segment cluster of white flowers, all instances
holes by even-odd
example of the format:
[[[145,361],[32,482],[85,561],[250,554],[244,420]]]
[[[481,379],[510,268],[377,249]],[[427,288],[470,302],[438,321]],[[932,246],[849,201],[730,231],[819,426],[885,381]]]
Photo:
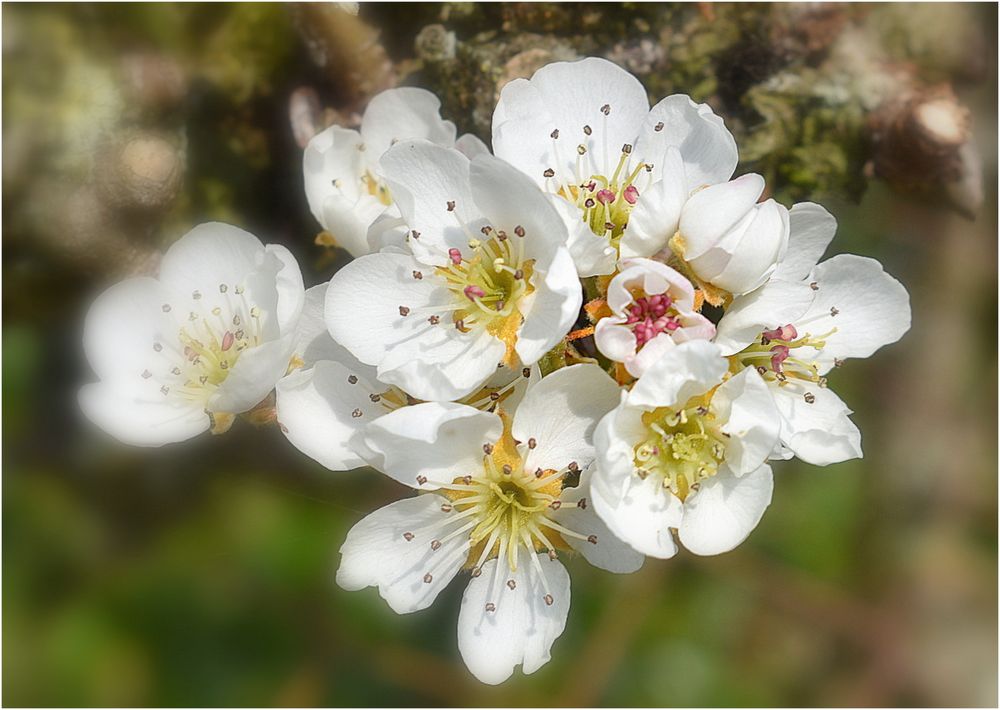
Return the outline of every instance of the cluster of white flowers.
[[[545,664],[568,616],[571,583],[560,556],[577,553],[596,567],[623,574],[639,569],[645,557],[671,558],[679,542],[699,556],[730,551],[752,532],[770,502],[774,482],[768,461],[793,457],[822,466],[861,456],[860,433],[825,378],[831,369],[900,339],[911,323],[907,291],[874,260],[846,254],[818,262],[837,229],[835,219],[819,205],[758,202],[766,186],[758,174],[734,177],[738,147],[719,116],[683,95],[669,96],[650,108],[643,85],[625,71],[602,59],[552,64],[503,88],[493,119],[493,151],[440,118],[437,98],[422,89],[390,89],[372,100],[358,132],[335,126],[314,137],[304,154],[305,193],[316,220],[356,258],[325,283],[307,290],[288,251],[221,223],[200,226],[177,242],[164,257],[159,280],[139,277],[116,285],[96,300],[86,321],[85,350],[100,381],[81,390],[81,405],[94,422],[125,442],[150,446],[225,430],[240,412],[274,420],[295,447],[333,471],[368,465],[414,489],[416,494],[375,511],[353,526],[342,547],[337,582],[348,591],[373,586],[398,614],[424,609],[460,572],[469,578],[458,619],[458,646],[471,673],[486,683],[502,683],[518,665],[528,674]]]

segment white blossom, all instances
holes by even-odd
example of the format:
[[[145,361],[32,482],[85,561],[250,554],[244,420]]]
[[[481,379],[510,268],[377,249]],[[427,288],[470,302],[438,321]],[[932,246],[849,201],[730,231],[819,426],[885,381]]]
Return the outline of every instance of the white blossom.
[[[677,552],[674,529],[682,544],[696,554],[708,555],[726,552],[742,542],[758,523],[771,498],[773,483],[767,459],[777,442],[779,421],[767,387],[752,367],[727,378],[728,362],[715,344],[696,339],[667,350],[622,397],[618,407],[602,419],[595,433],[597,461],[591,496],[595,509],[613,533],[640,553],[667,559]]]
[[[367,254],[395,241],[404,232],[392,195],[379,169],[379,159],[396,142],[421,138],[448,148],[457,147],[470,155],[489,150],[474,136],[463,136],[456,141],[455,124],[440,117],[440,100],[429,92],[420,88],[404,87],[383,91],[372,98],[364,113],[359,131],[334,125],[314,136],[304,150],[303,163],[305,191],[310,210],[316,219],[335,241],[354,256]]]
[[[548,193],[569,227],[569,246],[581,276],[613,273],[620,246],[622,256],[650,256],[665,247],[677,229],[681,209],[693,190],[729,180],[737,164],[737,145],[722,121],[709,107],[680,94],[664,98],[651,109],[643,86],[635,77],[605,59],[589,58],[575,62],[556,62],[539,69],[530,80],[518,79],[505,85],[493,116],[493,147],[496,155],[520,168]]]
[[[484,153],[470,161],[462,153],[423,141],[400,142],[383,157],[381,169],[409,228],[408,251],[396,248],[358,258],[334,274],[327,296],[326,321],[332,336],[362,362],[376,368],[377,378],[423,400],[447,401],[464,397],[482,386],[501,364],[516,370],[534,363],[563,338],[577,317],[582,300],[581,286],[565,243],[565,226],[549,202],[531,181],[506,163]]]
[[[599,319],[595,329],[595,343],[602,354],[614,361],[623,363],[628,373],[635,377],[641,376],[645,368],[656,360],[663,351],[675,344],[693,339],[711,339],[715,333],[715,326],[696,310],[694,288],[686,278],[668,266],[650,259],[636,258],[624,260],[619,264],[619,272],[610,282],[607,293],[607,303],[612,315]]]
[[[113,285],[96,299],[87,315],[84,328],[84,352],[99,381],[82,387],[78,397],[83,411],[95,423],[126,444],[153,446],[188,439],[210,428],[217,432],[227,430],[235,414],[247,411],[264,399],[286,372],[294,344],[294,333],[304,299],[302,278],[294,257],[281,245],[264,246],[256,237],[235,227],[219,223],[207,223],[194,228],[169,248],[162,259],[158,279],[137,276]]]
[[[397,614],[425,609],[463,568],[471,572],[458,620],[459,649],[470,671],[483,682],[494,684],[506,680],[517,665],[530,674],[549,661],[551,645],[564,629],[570,602],[569,575],[558,558],[561,551],[578,552],[592,564],[618,573],[638,570],[643,558],[610,534],[590,506],[589,466],[594,457],[593,431],[598,419],[614,406],[619,391],[613,380],[593,364],[580,364],[555,371],[531,387],[513,415],[483,412],[460,404],[427,402],[386,414],[367,427],[364,437],[371,463],[400,482],[422,491],[420,495],[393,503],[369,515],[352,528],[343,545],[337,583],[348,591],[374,586]]]
[[[791,235],[788,253],[770,281],[762,289],[735,299],[720,322],[716,341],[737,367],[755,368],[770,388],[781,417],[782,457],[794,455],[812,464],[825,465],[861,456],[861,434],[849,417],[851,411],[827,385],[826,374],[849,358],[866,357],[885,345],[895,342],[910,328],[910,300],[904,287],[874,260],[854,255],[840,255],[816,264],[836,232],[836,221],[823,207],[809,202],[795,205],[790,212]]]

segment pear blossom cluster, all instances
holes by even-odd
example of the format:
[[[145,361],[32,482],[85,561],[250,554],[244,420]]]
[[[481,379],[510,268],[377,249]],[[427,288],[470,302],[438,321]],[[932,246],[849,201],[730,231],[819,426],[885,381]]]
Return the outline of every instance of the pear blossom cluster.
[[[786,206],[764,196],[768,186],[759,174],[738,175],[738,145],[718,114],[683,95],[668,96],[651,107],[640,81],[607,60],[559,61],[503,86],[493,117],[492,146],[456,133],[433,94],[417,88],[390,89],[372,99],[357,131],[335,125],[315,136],[304,152],[306,202],[326,236],[354,258],[324,283],[307,288],[289,250],[222,223],[199,225],[167,250],[158,278],[137,277],[112,286],[93,303],[84,326],[84,347],[97,379],[80,390],[80,407],[93,422],[126,444],[154,446],[227,431],[237,417],[277,426],[295,448],[333,472],[368,466],[412,491],[357,521],[341,545],[336,583],[348,591],[374,587],[395,613],[424,610],[459,576],[465,589],[458,615],[458,649],[471,674],[491,685],[544,666],[569,617],[574,557],[618,575],[637,571],[647,557],[668,559],[682,546],[698,556],[728,553],[749,536],[771,502],[774,484],[771,462],[795,457],[820,466],[862,457],[860,432],[827,379],[832,370],[900,339],[910,326],[909,294],[876,260],[848,254],[821,260],[838,226],[831,213],[813,202]]]

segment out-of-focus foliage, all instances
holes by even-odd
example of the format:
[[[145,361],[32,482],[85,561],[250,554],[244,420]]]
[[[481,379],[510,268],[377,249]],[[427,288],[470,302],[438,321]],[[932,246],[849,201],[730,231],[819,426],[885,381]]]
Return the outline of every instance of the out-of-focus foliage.
[[[264,5],[7,5],[4,15],[3,603],[5,705],[995,705],[997,699],[996,140],[996,7],[976,6],[495,5],[447,4],[363,6],[357,18],[340,10]],[[834,249],[876,257],[910,288],[915,326],[902,342],[833,374],[864,435],[865,459],[822,469],[792,462],[776,465],[775,502],[747,543],[722,557],[651,561],[636,575],[618,577],[571,561],[574,587],[569,623],[546,668],[494,689],[477,685],[458,658],[454,631],[462,585],[455,583],[431,609],[402,618],[391,614],[373,590],[346,594],[332,583],[339,545],[354,521],[402,494],[399,486],[372,471],[330,474],[297,453],[276,430],[239,424],[228,435],[155,450],[126,449],[80,420],[74,390],[89,377],[78,345],[82,315],[95,290],[121,274],[154,266],[157,249],[200,220],[226,218],[294,250],[311,285],[329,278],[344,256],[320,251],[302,191],[299,149],[288,122],[290,95],[306,86],[316,93],[318,122],[353,120],[378,82],[401,80],[441,92],[446,117],[485,136],[498,85],[553,60],[593,53],[611,57],[641,77],[653,98],[678,90],[712,102],[737,134],[746,170],[761,170],[783,200],[821,198],[841,222]],[[987,196],[974,221],[891,191],[863,168],[873,155],[867,122],[900,68],[915,85],[947,83],[970,113]],[[324,51],[324,38],[354,36],[352,54]]]

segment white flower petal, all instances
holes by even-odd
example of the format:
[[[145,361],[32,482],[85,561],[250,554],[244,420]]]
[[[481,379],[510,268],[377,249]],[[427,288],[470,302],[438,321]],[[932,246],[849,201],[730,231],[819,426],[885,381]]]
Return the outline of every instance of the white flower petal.
[[[525,235],[521,244],[525,258],[535,260],[536,268],[547,269],[557,249],[566,245],[568,236],[563,220],[544,193],[526,176],[506,162],[487,154],[476,157],[471,164],[469,178],[475,205],[479,212],[494,229],[504,229],[512,239],[522,239],[514,235],[514,229],[519,226],[524,230]]]
[[[463,597],[458,622],[458,644],[462,657],[470,671],[483,683],[498,684],[509,678],[516,666],[520,664],[525,674],[531,674],[548,662],[552,645],[564,629],[570,604],[570,583],[568,574],[560,562],[539,554],[536,559],[542,570],[541,576],[525,549],[518,551],[517,570],[511,571],[506,563],[493,559],[483,565],[482,574],[471,579]],[[552,604],[546,602],[546,595],[550,596]]]
[[[336,576],[337,584],[345,590],[356,591],[369,586],[377,586],[382,597],[396,613],[405,614],[427,608],[454,577],[466,560],[470,543],[468,535],[459,535],[443,543],[436,551],[430,546],[433,539],[441,539],[457,525],[447,525],[449,515],[440,508],[448,500],[439,495],[429,494],[401,500],[377,510],[363,519],[350,530],[341,548],[341,563]],[[409,541],[403,534],[435,525],[441,526],[438,531],[415,533]]]
[[[756,341],[764,330],[792,324],[805,313],[814,298],[815,294],[806,282],[777,280],[773,278],[762,287],[748,294],[736,297],[726,311],[719,323],[714,341],[721,349],[724,355],[732,355]]]
[[[626,543],[616,537],[598,515],[592,502],[590,480],[593,474],[593,465],[581,471],[580,485],[564,490],[561,496],[562,505],[553,515],[554,520],[564,527],[585,536],[596,536],[596,543],[565,535],[564,540],[587,560],[591,564],[599,568],[616,573],[629,573],[637,571],[644,563],[644,555],[634,550]]]
[[[721,430],[730,436],[726,449],[726,463],[736,476],[753,471],[765,462],[779,439],[780,424],[778,411],[771,396],[771,391],[754,368],[746,368],[720,386],[713,396],[712,407],[724,423]]]
[[[323,202],[331,195],[341,195],[350,205],[357,201],[360,194],[361,179],[367,168],[367,154],[359,149],[363,142],[359,132],[336,126],[332,126],[312,137],[303,152],[303,170],[305,191],[310,210],[320,224],[327,228]]]
[[[122,443],[134,446],[156,446],[190,439],[207,430],[210,425],[209,417],[201,407],[195,404],[164,398],[157,393],[145,396],[135,391],[122,391],[105,382],[84,385],[78,393],[78,402],[87,418]]]
[[[619,398],[619,388],[615,381],[596,364],[579,364],[559,369],[543,378],[529,389],[514,415],[511,434],[519,442],[524,461],[524,470],[562,470],[572,461],[583,467],[589,465],[594,457],[593,432],[599,420],[617,405]],[[535,443],[533,448],[527,444],[532,438]]]
[[[440,265],[447,263],[450,247],[468,251],[469,233],[476,235],[483,224],[474,201],[469,181],[469,159],[453,148],[446,148],[424,141],[406,141],[397,144],[383,155],[379,165],[402,216],[410,228],[418,232],[418,238],[409,240],[414,256],[426,263]],[[454,203],[454,209],[449,209],[449,203]]]
[[[896,279],[883,271],[881,264],[872,259],[844,253],[827,260],[817,266],[810,277],[819,287],[812,305],[801,320],[808,325],[799,327],[800,337],[807,331],[816,337],[837,328],[834,332],[825,338],[826,346],[817,354],[810,348],[795,349],[794,356],[815,360],[823,374],[832,367],[835,359],[868,357],[883,346],[897,341],[910,328],[911,316],[908,292]]]
[[[278,334],[282,325],[279,316],[291,317],[296,304],[290,304],[288,313],[279,305],[278,274],[284,272],[282,283],[287,287],[294,277],[288,275],[290,254],[285,253],[281,259],[276,251],[270,251],[253,235],[239,228],[219,222],[199,224],[171,246],[164,255],[160,265],[159,281],[181,298],[188,301],[197,290],[201,295],[198,304],[205,313],[217,305],[227,312],[231,310],[230,302],[241,300],[235,293],[236,287],[244,287],[243,300],[259,309],[264,337],[270,339]]]
[[[720,117],[716,115],[708,105],[695,103],[686,95],[676,94],[664,98],[650,110],[643,124],[635,152],[642,160],[655,161],[669,148],[678,149],[685,166],[688,191],[701,186],[726,182],[732,175],[738,161],[738,152],[735,140]],[[654,166],[654,175],[658,166]]]
[[[794,455],[807,463],[822,466],[862,457],[861,434],[849,417],[851,411],[841,399],[830,389],[790,379],[784,386],[771,388],[774,401],[781,415],[781,439]],[[806,394],[812,395],[811,403],[804,398]]]
[[[385,249],[401,253],[412,253],[408,242],[409,230],[395,205],[393,205],[376,218],[368,229],[366,238],[370,254]]]
[[[419,338],[401,342],[388,352],[378,367],[378,378],[382,381],[399,387],[416,398],[431,401],[450,401],[462,398],[478,389],[495,372],[505,353],[505,345],[485,330],[461,333],[453,327],[443,324],[426,329]]]
[[[355,199],[346,197],[341,194],[334,193],[327,195],[321,206],[322,224],[337,245],[356,257],[372,252],[368,236],[371,226],[388,211],[387,207],[374,197],[364,193]]]
[[[472,134],[462,134],[456,141],[454,147],[465,156],[471,160],[481,154],[490,154],[490,149],[481,139]]]
[[[622,258],[652,256],[667,246],[668,242],[678,230],[682,211],[689,194],[684,164],[677,149],[672,147],[664,154],[661,178],[640,194],[637,202],[629,217],[627,226],[620,241],[620,254]]]
[[[377,253],[354,259],[334,274],[327,291],[325,313],[326,324],[333,338],[366,364],[377,365],[385,358],[386,352],[399,343],[417,338],[432,327],[427,321],[428,313],[400,315],[400,306],[415,311],[452,302],[453,297],[440,280],[425,277],[433,271],[410,256],[396,253]],[[423,276],[419,280],[413,276],[414,270]]]
[[[686,202],[680,218],[679,228],[684,242],[684,259],[690,261],[704,254],[714,247],[725,234],[740,222],[753,207],[763,191],[765,184],[763,178],[756,174],[747,174],[726,183],[710,186],[694,193]]]
[[[772,200],[767,201],[755,207],[754,218],[743,233],[736,248],[731,251],[732,256],[721,273],[711,279],[713,284],[735,294],[747,293],[760,286],[771,274],[783,256],[787,247],[789,228],[787,209]]]
[[[236,363],[230,370],[229,374],[209,399],[207,409],[216,412],[237,413],[249,410],[267,396],[281,377],[285,375],[294,349],[294,334],[289,334],[277,340],[269,341],[242,351]]]
[[[572,257],[576,269],[580,278],[613,273],[618,255],[607,239],[594,233],[587,223],[583,221],[581,212],[576,205],[556,195],[549,195],[548,197],[565,224],[568,234],[567,247]]]
[[[308,289],[305,294],[305,303],[295,331],[294,355],[302,360],[302,368],[309,368],[319,361],[328,360],[340,362],[356,373],[374,381],[376,373],[374,368],[362,363],[340,344],[334,341],[327,328],[325,317],[325,307],[326,293],[330,283],[326,282]]]
[[[455,143],[456,129],[454,123],[441,119],[439,99],[429,91],[414,87],[400,87],[383,91],[373,97],[366,108],[362,120],[360,132],[367,149],[377,156],[383,154],[395,143],[403,140],[422,139],[447,147],[452,147]]]
[[[679,540],[690,551],[699,555],[709,555],[720,554],[731,550],[741,543],[757,525],[771,501],[773,486],[772,472],[769,466],[763,465],[756,470],[738,478],[724,467],[714,476],[701,482],[699,490],[691,494],[684,503],[683,519],[679,528]]]
[[[542,274],[536,272],[532,277],[535,288],[530,306],[518,333],[515,349],[522,362],[526,364],[533,364],[564,337],[576,320],[582,303],[582,289],[571,256],[566,248],[561,247],[556,250],[546,273]]]
[[[529,81],[514,80],[503,87],[493,119],[493,147],[497,156],[511,163],[526,173],[540,185],[544,185],[543,171],[551,167],[572,184],[578,182],[575,175],[578,145],[585,145],[599,173],[609,175],[616,164],[623,145],[633,144],[649,108],[645,90],[634,76],[603,58],[587,58],[579,61],[551,63],[538,70]],[[555,147],[551,134],[556,128],[560,131]],[[589,136],[582,131],[585,125],[592,129]],[[601,110],[604,105],[609,107],[607,116]]]
[[[305,290],[301,271],[295,258],[287,248],[281,245],[274,244],[265,246],[266,251],[276,257],[282,265],[276,276],[276,286],[278,298],[276,313],[281,333],[285,333],[296,326],[304,306],[305,296]]]
[[[833,238],[837,228],[837,221],[823,206],[814,203],[806,202],[794,205],[789,211],[790,232],[788,250],[772,277],[794,281],[805,279],[817,263]]]
[[[454,479],[482,469],[484,456],[483,444],[493,444],[500,438],[503,424],[497,415],[459,404],[430,402],[403,407],[378,418],[367,426],[364,433],[364,442],[370,453],[370,464],[406,485],[432,491],[441,483],[451,483]],[[431,481],[420,483],[417,476],[424,476]]]
[[[663,356],[665,352],[675,347],[682,342],[688,342],[681,337],[684,331],[679,330],[676,336],[672,337],[667,333],[662,333],[645,343],[641,349],[633,356],[624,360],[626,369],[632,377],[642,377],[648,368]],[[710,338],[714,329],[709,322],[712,331],[705,330],[708,337],[702,338],[706,340]]]
[[[605,497],[599,487],[592,487],[591,497],[595,510],[614,535],[642,554],[666,560],[676,554],[677,548],[671,529],[680,526],[682,518],[682,503],[669,490],[665,489],[660,478],[652,475],[642,479],[632,475],[620,500],[612,501]]]
[[[637,341],[633,331],[621,324],[620,319],[612,317],[606,317],[599,320],[595,327],[594,339],[598,350],[606,357],[614,361],[625,363],[636,355]]]
[[[692,284],[680,273],[663,263],[647,258],[631,258],[622,260],[619,266],[620,271],[612,280],[608,287],[607,298],[608,305],[617,315],[625,315],[625,309],[635,298],[633,291],[636,286],[648,295],[669,293],[672,299],[680,310],[693,310],[694,292]]]
[[[175,342],[180,327],[162,308],[174,295],[156,280],[148,277],[135,277],[114,284],[97,297],[87,312],[83,332],[83,348],[89,364],[100,379],[119,382],[119,388],[124,385],[141,386],[141,374],[145,370],[165,372],[173,365],[166,353],[153,351],[154,342]]]
[[[634,460],[634,446],[646,436],[646,428],[642,421],[644,410],[626,405],[627,393],[622,390],[618,407],[601,419],[594,432],[596,458],[595,470],[591,482],[593,489],[598,490],[609,504],[616,505],[624,494],[635,471]]]
[[[660,359],[648,367],[629,393],[627,400],[628,405],[650,409],[658,407],[669,407],[684,403],[692,396],[705,392],[720,382],[728,367],[728,363],[715,344],[702,340],[696,340],[681,344],[665,352]]]
[[[351,440],[363,427],[387,411],[383,406],[372,401],[370,396],[385,389],[360,372],[341,362],[325,360],[317,362],[312,369],[297,371],[281,379],[276,386],[276,415],[284,434],[295,447],[327,468],[334,471],[349,470],[365,464],[356,452]]]

